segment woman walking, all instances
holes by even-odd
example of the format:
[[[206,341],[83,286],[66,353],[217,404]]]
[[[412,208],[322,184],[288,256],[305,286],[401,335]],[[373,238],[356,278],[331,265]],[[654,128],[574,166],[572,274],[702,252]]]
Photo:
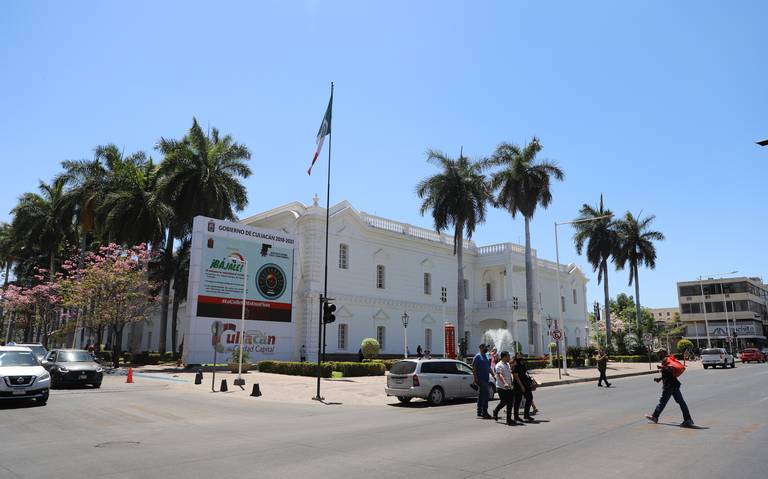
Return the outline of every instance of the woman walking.
[[[518,352],[515,355],[514,365],[512,369],[514,384],[514,421],[521,422],[533,422],[530,412],[533,401],[531,389],[531,383],[523,359],[522,354]],[[525,398],[524,413],[522,420],[519,415],[519,409],[523,398]]]

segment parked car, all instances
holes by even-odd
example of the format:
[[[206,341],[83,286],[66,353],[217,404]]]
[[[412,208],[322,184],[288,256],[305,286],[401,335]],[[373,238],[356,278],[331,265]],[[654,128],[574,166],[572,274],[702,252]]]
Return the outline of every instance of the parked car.
[[[741,358],[742,363],[755,362],[761,363],[765,362],[766,358],[762,352],[756,348],[747,348],[742,350],[740,358]]]
[[[28,343],[26,344],[16,344],[16,346],[26,347],[30,349],[34,353],[38,360],[38,361],[42,363],[48,353],[47,349],[43,345],[39,343]]]
[[[701,351],[701,359],[704,369],[720,366],[724,368],[728,367],[735,368],[735,360],[732,354],[730,354],[725,348],[708,348]]]
[[[765,360],[768,361],[768,348],[764,348],[760,351],[763,353],[764,357]]]
[[[50,375],[40,364],[32,350],[27,347],[13,346],[2,346],[0,350],[0,400],[27,399],[33,399],[41,406],[46,404],[49,397]]]
[[[427,399],[433,405],[443,404],[447,399],[476,397],[479,393],[472,385],[474,380],[472,367],[461,361],[446,359],[407,359],[394,364],[387,375],[387,383],[385,390],[387,396],[395,396],[401,403],[406,403],[415,398]],[[491,383],[490,397],[495,396],[495,384]]]
[[[57,349],[50,352],[46,357],[42,364],[44,368],[50,372],[51,378],[51,387],[54,388],[65,385],[91,385],[95,388],[100,388],[103,377],[103,369],[101,365],[97,363],[88,351],[73,349]]]

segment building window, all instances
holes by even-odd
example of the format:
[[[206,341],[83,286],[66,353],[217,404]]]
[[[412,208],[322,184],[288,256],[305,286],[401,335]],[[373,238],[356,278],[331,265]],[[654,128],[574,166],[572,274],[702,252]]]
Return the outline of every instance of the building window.
[[[565,300],[564,296],[561,296],[561,306],[562,312],[565,312]]]
[[[426,328],[424,332],[425,336],[424,337],[425,349],[431,351],[432,347],[432,331],[430,328]]]
[[[343,243],[339,245],[339,269],[348,269],[348,245]]]
[[[338,324],[338,339],[337,348],[340,350],[345,350],[347,347],[347,332],[348,324]]]
[[[573,296],[573,304],[577,304],[577,293],[575,289],[572,290]]]
[[[431,274],[429,273],[424,273],[423,278],[424,294],[429,295],[431,295]]]
[[[519,302],[518,297],[514,296],[512,302],[514,311],[515,310],[517,310],[519,306]]]
[[[377,265],[376,274],[376,284],[378,289],[385,289],[385,266],[383,265]]]
[[[469,299],[469,280],[465,279],[463,280],[464,286],[464,299],[467,300]]]
[[[492,301],[492,284],[489,282],[490,283],[486,283],[486,301]]]
[[[378,326],[377,329],[377,340],[380,346],[381,350],[385,350],[385,327],[383,326]]]

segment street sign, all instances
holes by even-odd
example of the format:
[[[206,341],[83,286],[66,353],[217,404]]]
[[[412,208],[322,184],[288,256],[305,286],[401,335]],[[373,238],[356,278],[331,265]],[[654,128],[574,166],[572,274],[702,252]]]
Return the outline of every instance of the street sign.
[[[643,342],[645,345],[646,346],[651,346],[653,343],[653,337],[651,333],[645,333],[643,336]]]
[[[552,331],[551,335],[554,340],[558,341],[562,339],[562,331],[558,329],[556,329]]]

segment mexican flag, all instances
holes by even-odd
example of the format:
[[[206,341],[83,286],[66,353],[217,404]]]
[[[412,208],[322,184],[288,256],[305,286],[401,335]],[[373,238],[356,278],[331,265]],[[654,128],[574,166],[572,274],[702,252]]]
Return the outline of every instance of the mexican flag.
[[[333,95],[332,93],[324,116],[316,138],[316,144],[317,146],[310,166],[307,172],[310,176],[313,167],[321,151],[325,137],[329,135],[331,131],[332,103],[333,99]]]

